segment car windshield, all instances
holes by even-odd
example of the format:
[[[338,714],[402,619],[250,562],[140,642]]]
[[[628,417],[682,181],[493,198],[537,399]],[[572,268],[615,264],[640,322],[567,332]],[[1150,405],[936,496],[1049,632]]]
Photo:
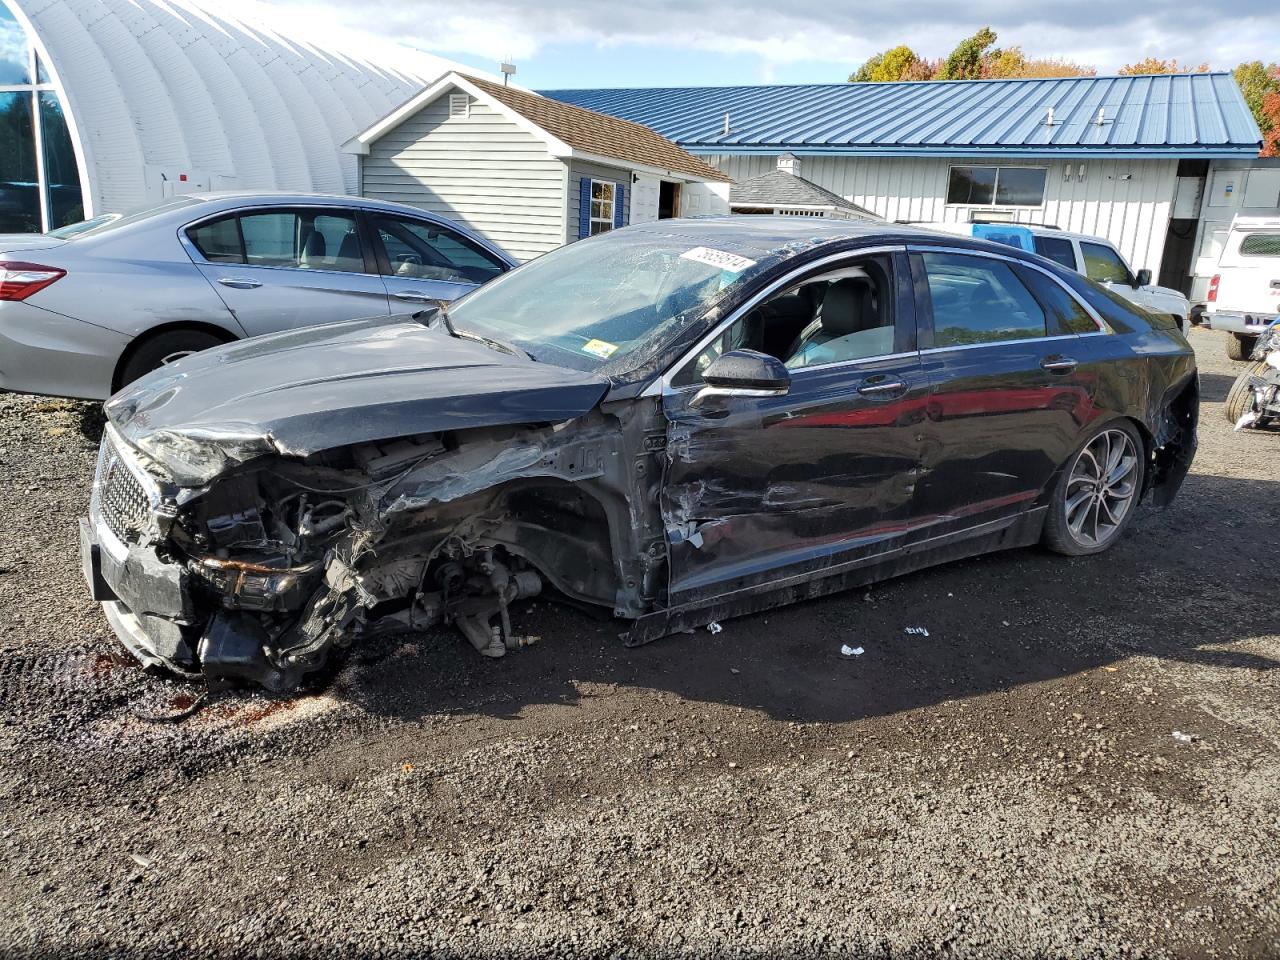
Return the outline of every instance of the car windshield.
[[[122,214],[116,213],[102,215],[86,220],[67,225],[49,232],[50,236],[62,239],[76,239],[88,236],[101,234],[181,207],[200,203],[198,199],[186,196],[178,196]]]
[[[613,232],[562,247],[488,283],[449,307],[449,319],[460,333],[470,331],[520,347],[534,359],[581,370],[609,373],[626,369],[634,359],[651,352],[725,296],[776,261],[777,253],[726,239],[688,236],[648,228]]]

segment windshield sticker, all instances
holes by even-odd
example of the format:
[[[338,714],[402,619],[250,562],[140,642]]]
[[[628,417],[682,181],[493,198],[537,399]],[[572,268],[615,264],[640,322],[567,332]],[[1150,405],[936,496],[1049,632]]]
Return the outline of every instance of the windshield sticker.
[[[688,259],[725,270],[736,274],[756,265],[756,261],[730,253],[706,247],[697,247],[682,253],[681,258]]]
[[[585,352],[606,360],[610,358],[618,349],[618,345],[597,339],[592,339],[583,345],[581,349]]]

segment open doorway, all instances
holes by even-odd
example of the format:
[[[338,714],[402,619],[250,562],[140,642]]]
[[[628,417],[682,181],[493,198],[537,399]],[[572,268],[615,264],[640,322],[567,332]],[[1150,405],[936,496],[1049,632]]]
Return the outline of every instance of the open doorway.
[[[680,198],[680,184],[664,181],[660,183],[658,219],[671,219],[679,216]]]

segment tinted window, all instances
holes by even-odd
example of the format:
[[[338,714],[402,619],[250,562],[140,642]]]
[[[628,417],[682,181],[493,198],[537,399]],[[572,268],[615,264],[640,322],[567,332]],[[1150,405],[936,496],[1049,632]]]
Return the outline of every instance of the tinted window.
[[[458,233],[436,224],[414,220],[383,216],[376,216],[375,225],[386,252],[393,274],[408,278],[482,284],[504,272],[507,268],[500,260]]]
[[[947,202],[951,204],[974,205],[1037,206],[1043,204],[1047,173],[1044,167],[999,167],[957,166],[950,169]]]
[[[1076,260],[1073,245],[1071,241],[1058,237],[1052,237],[1036,236],[1034,242],[1035,252],[1071,270],[1076,271]]]
[[[0,92],[0,233],[38,232],[42,226],[32,112],[32,98],[29,92]]]
[[[994,199],[996,168],[992,167],[951,167],[947,204],[966,204],[989,205]]]
[[[1280,256],[1280,234],[1265,234],[1259,233],[1246,235],[1241,241],[1240,252],[1241,256],[1267,256],[1271,257]]]
[[[1116,251],[1110,247],[1100,244],[1081,241],[1080,247],[1085,269],[1085,275],[1090,279],[1100,283],[1112,282],[1117,283],[1130,283],[1131,279],[1127,266]]]
[[[1072,334],[1097,333],[1099,328],[1094,319],[1080,302],[1065,290],[1063,286],[1034,268],[1018,266],[1017,273],[1030,289],[1049,317],[1049,333]]]
[[[188,236],[208,261],[233,262],[254,266],[364,273],[365,264],[355,219],[350,213],[303,211],[273,211],[229,217],[188,230]]]
[[[236,218],[229,217],[191,228],[188,232],[189,238],[207,261],[218,262],[244,263],[244,260]]]
[[[1046,332],[1046,315],[1035,299],[1006,263],[1002,261],[956,254],[923,253],[921,259],[925,267],[932,306],[934,347],[950,347],[1044,336]]]

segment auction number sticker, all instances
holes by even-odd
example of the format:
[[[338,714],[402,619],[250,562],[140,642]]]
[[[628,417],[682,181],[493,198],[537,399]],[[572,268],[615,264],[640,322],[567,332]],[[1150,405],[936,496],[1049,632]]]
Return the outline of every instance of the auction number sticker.
[[[755,265],[756,261],[741,256],[707,247],[697,247],[680,254],[682,258],[698,262],[734,273],[739,273]]]
[[[583,345],[581,349],[586,352],[602,359],[609,359],[618,348],[617,345],[597,339],[592,339]]]

